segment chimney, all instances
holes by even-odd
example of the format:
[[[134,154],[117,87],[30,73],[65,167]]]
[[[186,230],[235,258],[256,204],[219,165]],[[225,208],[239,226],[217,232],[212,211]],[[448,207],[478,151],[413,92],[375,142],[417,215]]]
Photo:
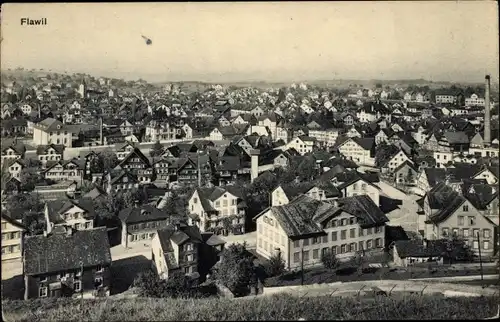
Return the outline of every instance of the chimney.
[[[484,146],[489,146],[491,142],[491,136],[490,115],[490,76],[486,74],[485,79],[485,104],[484,125]]]
[[[258,176],[259,161],[258,159],[260,154],[260,150],[259,149],[255,149],[250,151],[251,157],[251,180],[252,184],[253,182]]]

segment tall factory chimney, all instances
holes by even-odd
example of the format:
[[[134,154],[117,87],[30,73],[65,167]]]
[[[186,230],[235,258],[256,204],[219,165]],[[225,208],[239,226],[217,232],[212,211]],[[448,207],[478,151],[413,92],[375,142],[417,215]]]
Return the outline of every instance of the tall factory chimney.
[[[484,136],[483,141],[485,146],[489,146],[491,142],[491,135],[490,104],[490,76],[486,74],[485,79],[485,104],[484,125]]]

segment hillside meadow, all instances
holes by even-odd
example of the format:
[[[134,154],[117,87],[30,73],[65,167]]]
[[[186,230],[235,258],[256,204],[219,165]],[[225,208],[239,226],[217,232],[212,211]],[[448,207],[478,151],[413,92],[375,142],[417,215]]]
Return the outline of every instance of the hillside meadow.
[[[235,299],[157,299],[149,298],[85,300],[83,311],[80,310],[80,301],[72,299],[17,301],[3,301],[2,306],[4,321],[74,321],[78,320],[93,321],[182,321],[205,320],[227,321],[244,320],[296,320],[300,318],[307,320],[353,320],[436,319],[482,319],[496,315],[498,298],[447,298],[435,296],[406,296],[398,298],[372,298],[310,297],[300,298],[289,295],[274,295],[276,296]]]

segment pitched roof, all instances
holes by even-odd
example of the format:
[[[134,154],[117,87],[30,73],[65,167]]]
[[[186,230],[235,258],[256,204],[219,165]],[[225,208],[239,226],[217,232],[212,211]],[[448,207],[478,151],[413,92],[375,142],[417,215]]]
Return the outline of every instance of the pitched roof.
[[[465,198],[446,184],[442,182],[437,185],[426,194],[429,204],[429,208],[439,210],[428,217],[431,222],[437,223],[441,222],[445,220],[451,215],[465,202]]]
[[[44,155],[50,149],[48,148],[53,148],[56,152],[57,153],[62,155],[65,147],[64,145],[49,144],[51,145],[40,145],[37,147],[36,154],[39,155]]]
[[[79,269],[83,263],[84,268],[100,265],[108,265],[112,262],[107,232],[105,227],[94,228],[94,229],[74,231],[70,236],[65,233],[58,234],[54,233],[47,236],[39,235],[26,237],[24,245],[24,272],[28,275],[36,275],[74,269]]]
[[[118,215],[121,221],[127,224],[131,224],[145,222],[150,221],[165,220],[171,218],[170,214],[167,213],[161,209],[159,209],[150,205],[142,205],[139,207],[134,207],[126,208],[120,211]]]
[[[446,131],[448,132],[444,132],[444,136],[445,137],[449,144],[466,144],[470,143],[470,140],[468,135],[464,132],[459,132],[461,131],[456,132]]]
[[[362,228],[372,227],[381,225],[390,220],[386,216],[368,195],[358,195],[355,196],[339,199],[338,203],[342,209],[349,213],[357,218],[359,223]]]
[[[394,242],[397,253],[400,258],[415,257],[428,257],[441,256],[445,250],[445,243],[440,240],[427,240],[427,246],[424,246],[424,242],[420,240],[398,240]]]
[[[315,200],[307,196],[303,195],[286,205],[273,207],[269,208],[272,213],[287,235],[293,239],[303,236],[314,235],[324,235],[325,233],[319,222],[318,217],[323,219],[328,216],[335,216],[341,212],[340,208],[335,207],[331,204]]]

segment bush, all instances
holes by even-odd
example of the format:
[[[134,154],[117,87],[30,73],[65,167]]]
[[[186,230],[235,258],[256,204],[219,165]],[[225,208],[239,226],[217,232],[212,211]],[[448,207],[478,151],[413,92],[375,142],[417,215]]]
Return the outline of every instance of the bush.
[[[325,268],[334,270],[338,268],[339,264],[339,262],[334,253],[330,252],[326,253],[323,253],[321,259],[322,263]]]
[[[271,277],[278,276],[283,274],[285,270],[285,263],[279,252],[278,254],[271,256],[271,258],[266,262],[264,266],[265,272],[267,277]]]

